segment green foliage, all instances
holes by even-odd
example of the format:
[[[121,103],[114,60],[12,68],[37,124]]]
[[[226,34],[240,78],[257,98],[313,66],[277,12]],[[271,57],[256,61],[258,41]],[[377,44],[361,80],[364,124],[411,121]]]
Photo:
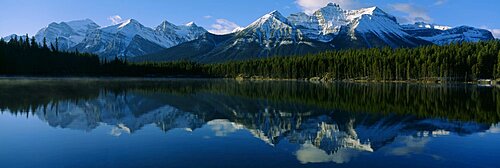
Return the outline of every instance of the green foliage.
[[[76,52],[64,52],[58,50],[58,42],[56,39],[56,45],[51,44],[50,50],[47,45],[45,37],[42,45],[37,44],[34,37],[32,38],[18,39],[14,38],[7,43],[0,39],[0,75],[29,76],[159,76],[163,77],[194,76],[203,76],[202,65],[196,63],[183,61],[178,62],[156,63],[150,63],[132,64],[117,57],[113,60],[100,60],[97,55]]]
[[[340,51],[332,51],[298,57],[277,57],[262,59],[215,64],[207,66],[209,73],[216,76],[224,76],[235,77],[241,74],[248,76],[258,76],[274,78],[296,79],[305,78],[331,76],[336,80],[351,79],[392,80],[467,80],[497,78],[500,73],[500,67],[496,66],[500,58],[500,46],[499,41],[487,41],[489,42],[469,43],[458,43],[445,46],[424,46],[416,48],[403,48],[393,49],[387,48],[355,49]]]
[[[68,75],[91,75],[99,73],[99,59],[96,55],[88,54],[80,54],[69,52],[64,52],[52,51],[45,45],[41,46],[36,43],[34,37],[30,39],[27,35],[25,39],[21,38],[20,39],[14,38],[7,43],[3,41],[0,42],[0,74],[7,75],[23,75],[38,76],[55,75],[59,76]]]
[[[203,64],[186,61],[138,63],[130,63],[117,57],[113,60],[101,60],[95,55],[76,52],[63,52],[58,50],[57,41],[55,46],[51,44],[49,49],[45,41],[42,45],[36,44],[35,38],[14,38],[8,42],[0,41],[0,75],[61,76],[112,76],[187,77],[228,77],[233,78],[241,75],[248,76],[258,76],[267,78],[298,79],[317,77],[322,77],[332,80],[343,80],[347,79],[362,80],[423,80],[466,81],[482,79],[500,78],[500,41],[491,41],[475,43],[458,43],[445,46],[424,46],[416,48],[400,48],[396,49],[386,48],[356,49],[326,52],[301,56],[277,57],[212,64]]]
[[[435,118],[448,119],[454,121],[473,121],[483,123],[492,124],[500,122],[500,89],[493,87],[482,87],[474,85],[458,84],[429,84],[425,85],[404,83],[347,83],[337,82],[326,85],[301,82],[286,81],[282,82],[248,81],[239,82],[224,80],[137,80],[110,79],[98,80],[87,79],[52,80],[0,80],[0,111],[8,110],[12,113],[24,114],[45,108],[51,104],[68,101],[74,102],[93,101],[98,98],[100,94],[125,95],[132,93],[153,96],[145,99],[154,100],[160,104],[168,104],[182,111],[195,112],[203,111],[206,115],[227,114],[222,116],[231,116],[234,110],[240,112],[257,113],[262,112],[259,107],[274,108],[284,112],[303,113],[311,113],[319,115],[323,115],[338,111],[343,111],[357,114],[370,113],[376,115],[386,115],[415,116],[419,118]],[[133,113],[140,114],[138,110]]]

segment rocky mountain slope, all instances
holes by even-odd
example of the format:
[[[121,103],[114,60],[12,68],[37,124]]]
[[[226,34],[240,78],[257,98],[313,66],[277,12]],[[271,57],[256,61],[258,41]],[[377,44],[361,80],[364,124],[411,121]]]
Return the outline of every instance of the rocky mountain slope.
[[[423,45],[443,45],[456,42],[474,42],[494,39],[492,33],[487,30],[465,26],[455,27],[442,26],[420,22],[409,25],[401,25],[395,17],[377,7],[364,8],[356,10],[346,10],[335,4],[331,3],[310,15],[300,12],[286,17],[277,11],[273,11],[261,17],[246,27],[225,35],[215,35],[191,22],[185,25],[175,25],[167,21],[163,22],[155,28],[150,28],[143,25],[136,20],[130,19],[122,23],[105,27],[101,27],[89,19],[69,22],[52,23],[38,32],[35,36],[39,44],[46,37],[48,43],[54,44],[57,38],[60,50],[87,52],[98,54],[102,58],[112,58],[117,57],[126,58],[132,61],[164,61],[187,60],[207,63],[277,56],[301,55],[329,50],[356,48],[390,47],[394,48],[403,47],[415,47]],[[18,35],[5,37],[6,41]]]

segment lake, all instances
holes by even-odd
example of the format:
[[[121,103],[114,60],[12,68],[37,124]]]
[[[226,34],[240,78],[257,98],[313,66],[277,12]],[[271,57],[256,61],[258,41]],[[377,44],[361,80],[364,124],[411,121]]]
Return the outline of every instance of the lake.
[[[459,84],[436,84],[342,83],[270,82],[219,80],[174,79],[9,79],[0,79],[0,167],[6,168],[21,167],[83,167],[250,167],[454,167],[500,167],[500,87]]]

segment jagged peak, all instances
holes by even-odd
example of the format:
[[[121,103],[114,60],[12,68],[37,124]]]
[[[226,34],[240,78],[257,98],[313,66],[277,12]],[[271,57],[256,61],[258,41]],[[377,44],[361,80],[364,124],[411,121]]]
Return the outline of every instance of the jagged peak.
[[[73,23],[71,22],[75,23],[79,23],[92,24],[96,24],[94,21],[88,18],[84,19],[78,20],[69,21],[66,23]]]
[[[166,20],[165,20],[163,21],[162,22],[162,23],[156,27],[156,30],[164,30],[177,28],[177,26],[172,23],[171,23]]]
[[[175,25],[167,20],[165,20],[163,21],[162,21],[160,25]]]
[[[50,23],[47,27],[56,26],[64,25],[65,26],[69,26],[74,25],[72,26],[81,25],[91,25],[91,24],[96,26],[100,26],[98,25],[93,21],[92,20],[87,18],[88,19],[75,20],[63,22],[54,22]]]
[[[273,11],[263,16],[248,26],[247,27],[247,28],[252,27],[259,27],[264,24],[268,24],[270,22],[281,22],[285,24],[288,24],[288,19],[284,17],[281,13],[276,10]]]
[[[363,8],[356,10],[352,10],[352,12],[358,12],[363,14],[374,15],[380,14],[383,15],[390,15],[388,14],[380,8],[376,6],[372,6],[374,7]]]
[[[190,27],[198,27],[194,21],[193,21],[186,23],[185,26]]]
[[[51,22],[48,26],[48,27],[55,26],[56,26],[60,24],[65,22],[56,23],[58,22]]]
[[[330,4],[326,4],[328,5],[319,9],[315,12],[314,11],[313,15],[316,15],[320,13],[327,12],[336,12],[341,13],[345,11],[345,10],[341,8],[338,4],[334,3],[328,3]]]
[[[340,7],[340,5],[332,2],[331,2],[327,4],[327,6]]]
[[[397,20],[395,16],[389,14],[380,8],[376,6],[372,6],[374,7],[363,8],[356,10],[351,10],[348,12],[351,18],[360,18],[364,16],[364,15],[379,16],[388,18],[391,20],[392,20],[397,23]]]
[[[118,28],[122,28],[129,25],[141,25],[137,20],[133,19],[128,19],[124,22],[122,22]]]
[[[262,18],[266,19],[271,18],[275,18],[280,20],[285,19],[286,19],[279,11],[275,10],[274,10],[269,13],[263,16]]]
[[[66,22],[67,26],[68,25],[72,28],[76,30],[80,30],[91,29],[95,29],[101,27],[98,24],[93,21],[89,19],[85,19],[81,20],[77,20]]]
[[[279,20],[282,21],[286,21],[286,19],[279,11],[275,10],[263,16],[261,19],[265,19],[266,20],[270,18],[274,18]]]

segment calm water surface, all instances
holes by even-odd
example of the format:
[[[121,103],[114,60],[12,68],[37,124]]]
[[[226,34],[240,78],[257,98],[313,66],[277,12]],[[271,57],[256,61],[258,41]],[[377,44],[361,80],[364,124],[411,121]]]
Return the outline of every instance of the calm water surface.
[[[149,80],[145,81],[131,80],[15,80],[1,79],[0,86],[0,167],[181,167],[406,167],[500,167],[500,89],[495,87],[468,85],[368,84],[348,84],[344,83],[320,84],[297,82],[241,82],[217,80]]]

